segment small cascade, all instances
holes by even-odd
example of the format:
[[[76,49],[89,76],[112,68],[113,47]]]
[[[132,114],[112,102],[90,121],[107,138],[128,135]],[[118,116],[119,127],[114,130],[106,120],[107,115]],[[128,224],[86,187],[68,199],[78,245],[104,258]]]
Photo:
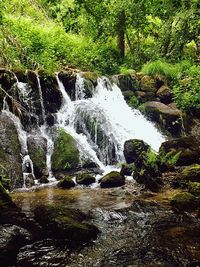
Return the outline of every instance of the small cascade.
[[[38,86],[39,95],[40,99],[41,109],[43,122],[45,122],[45,111],[43,98],[41,86],[39,77],[37,73],[36,74]]]
[[[86,95],[85,93],[84,82],[84,78],[78,73],[76,78],[75,91],[75,99],[77,100],[84,99]]]

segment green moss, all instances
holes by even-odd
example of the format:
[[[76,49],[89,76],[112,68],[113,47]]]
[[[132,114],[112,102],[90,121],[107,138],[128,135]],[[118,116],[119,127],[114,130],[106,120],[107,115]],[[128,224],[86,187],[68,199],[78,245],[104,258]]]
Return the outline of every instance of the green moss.
[[[197,197],[200,197],[200,183],[198,182],[191,182],[193,183],[189,183],[189,192]]]
[[[58,182],[57,186],[61,188],[68,189],[76,186],[75,185],[75,184],[73,180],[72,181],[72,177],[68,176],[66,177],[60,181]]]
[[[76,181],[78,184],[89,185],[95,182],[95,177],[94,177],[91,175],[87,173],[82,173],[78,175],[77,174]]]
[[[177,193],[175,196],[174,195],[170,201],[171,205],[179,210],[184,211],[184,210],[188,211],[197,209],[199,205],[198,201],[196,197],[190,193],[186,192],[180,192],[182,193]]]
[[[197,165],[191,165],[193,166],[186,167],[178,174],[177,179],[182,180],[194,182],[200,182],[200,165],[196,164]]]
[[[54,151],[52,157],[52,169],[56,171],[60,170],[64,170],[73,169],[77,167],[79,163],[79,152],[76,146],[76,145],[75,141],[71,135],[67,133],[62,129],[59,131],[59,135],[54,145]]]

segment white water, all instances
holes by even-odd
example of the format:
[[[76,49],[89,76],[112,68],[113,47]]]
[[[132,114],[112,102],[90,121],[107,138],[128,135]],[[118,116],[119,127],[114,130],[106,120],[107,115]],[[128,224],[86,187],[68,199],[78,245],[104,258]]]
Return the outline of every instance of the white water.
[[[57,78],[59,87],[63,97],[63,104],[60,110],[57,114],[57,127],[62,127],[65,131],[73,136],[76,141],[82,157],[89,158],[100,166],[105,171],[105,165],[111,165],[114,152],[117,162],[124,161],[123,150],[124,141],[135,138],[141,139],[148,143],[155,151],[158,151],[160,145],[164,140],[164,138],[154,126],[151,122],[147,121],[143,115],[138,111],[130,108],[125,101],[120,89],[116,84],[112,85],[107,78],[99,78],[93,97],[89,99],[84,99],[85,95],[84,88],[84,80],[78,73],[76,84],[76,100],[72,102],[67,94],[61,81]],[[88,121],[90,125],[88,127]]]
[[[43,122],[45,122],[45,111],[43,98],[41,86],[40,81],[38,74],[36,74],[38,86],[39,95],[40,99],[41,106],[42,116]]]

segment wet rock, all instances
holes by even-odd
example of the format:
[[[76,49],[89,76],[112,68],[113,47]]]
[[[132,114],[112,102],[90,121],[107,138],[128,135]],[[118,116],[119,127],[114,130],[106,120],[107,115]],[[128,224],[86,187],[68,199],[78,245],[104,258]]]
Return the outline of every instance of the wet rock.
[[[85,77],[85,79],[90,81],[90,83],[91,81],[94,87],[97,85],[98,74],[94,72],[88,72],[90,71],[86,72],[82,72],[81,74],[84,79]]]
[[[167,104],[171,103],[172,99],[172,90],[167,86],[163,85],[157,92],[156,94],[160,99],[161,102],[165,104]]]
[[[200,146],[199,141],[195,140],[195,136],[190,136],[186,137],[183,137],[170,140],[162,143],[158,153],[162,156],[163,153],[166,154],[170,153],[172,156],[177,154],[179,152],[179,156],[177,161],[176,164],[178,166],[190,165],[196,163],[200,163]]]
[[[8,194],[5,189],[0,182],[0,212],[4,211],[2,210],[7,210],[9,208],[16,208],[16,206],[12,201],[11,197]]]
[[[126,141],[124,144],[124,155],[127,163],[129,164],[135,162],[142,152],[147,152],[150,147],[150,146],[143,141],[138,139],[133,139]]]
[[[75,140],[74,140],[72,136],[61,129],[59,132],[57,139],[55,141],[54,146],[54,150],[52,156],[52,170],[55,171],[63,171],[77,168],[79,163],[79,152],[76,146]]]
[[[162,103],[154,101],[149,101],[144,104],[144,111],[148,118],[160,124],[160,125],[174,136],[178,136],[181,134],[182,126],[182,118],[181,111],[177,109],[173,109],[166,105]]]
[[[67,189],[75,187],[75,183],[72,179],[72,177],[68,176],[64,178],[58,182],[57,186],[64,189]]]
[[[175,208],[179,210],[180,211],[191,211],[197,209],[199,206],[199,202],[197,198],[193,195],[191,193],[185,192],[180,192],[182,193],[178,193],[173,197],[172,198],[170,202],[173,208]]]
[[[10,266],[15,264],[17,255],[20,247],[21,247],[27,244],[31,239],[31,237],[27,230],[23,228],[19,227],[15,225],[5,225],[1,226],[0,224],[0,252],[1,250],[0,257],[0,266]]]
[[[56,77],[52,76],[42,73],[40,76],[40,80],[42,93],[44,106],[46,113],[46,114],[51,113],[56,113],[60,108],[62,104],[62,95],[58,87],[58,85]]]
[[[137,90],[136,95],[141,103],[144,103],[148,101],[154,101],[156,100],[156,96],[154,92],[148,92],[138,91]]]
[[[33,174],[29,173],[30,174],[24,174],[24,179],[25,181],[24,182],[26,187],[29,188],[33,186],[35,184],[34,179],[34,178]]]
[[[67,93],[73,102],[74,99],[75,101],[76,96],[75,98],[75,90],[76,78],[76,74],[70,71],[63,71],[58,74],[58,76],[59,78],[62,82],[64,86]]]
[[[135,164],[133,163],[131,164],[123,164],[120,172],[121,175],[130,176],[131,176],[135,168]]]
[[[100,186],[103,188],[107,188],[118,187],[123,186],[125,183],[125,177],[118,172],[114,171],[111,172],[101,178],[100,182]]]
[[[21,166],[22,162],[20,155],[21,151],[20,142],[19,144],[18,134],[14,124],[10,117],[3,113],[0,116],[0,159],[1,165],[0,163],[0,168],[4,170],[4,174],[10,181],[10,189],[18,188],[22,186],[23,185],[22,164]]]
[[[46,121],[49,127],[50,125],[50,127],[53,126],[55,123],[56,119],[54,114],[49,114],[48,116],[47,114]]]
[[[135,95],[133,91],[129,90],[125,90],[127,91],[122,91],[122,93],[124,97],[125,100],[128,101]]]
[[[137,85],[135,84],[134,84],[133,80],[131,76],[132,75],[126,74],[128,75],[121,74],[119,75],[114,75],[112,78],[112,79],[119,87],[122,91],[123,92],[128,90],[133,91],[134,91],[135,85],[136,85],[137,88]]]
[[[93,183],[95,183],[96,179],[95,181],[95,177],[88,173],[81,173],[77,175],[76,178],[76,182],[79,184],[85,185],[87,186]]]
[[[87,219],[87,217],[85,214],[78,210],[65,208],[60,206],[53,206],[49,205],[47,206],[41,206],[36,208],[34,212],[35,216],[35,220],[40,224],[48,237],[52,237],[58,239],[68,239],[79,242],[86,242],[96,238],[99,232],[98,228],[96,226],[81,222]]]
[[[28,149],[30,157],[33,163],[34,172],[36,179],[40,179],[43,176],[48,176],[48,172],[46,164],[47,145],[47,140],[43,137],[42,136],[35,134],[33,134],[28,136],[27,141]]]
[[[48,177],[46,176],[42,176],[39,181],[41,184],[45,184],[49,183]]]

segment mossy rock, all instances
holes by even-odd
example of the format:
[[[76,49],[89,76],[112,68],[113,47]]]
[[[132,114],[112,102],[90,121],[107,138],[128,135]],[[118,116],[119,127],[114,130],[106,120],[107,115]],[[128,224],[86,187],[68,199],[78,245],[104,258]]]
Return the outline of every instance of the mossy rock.
[[[195,196],[199,198],[200,198],[200,182],[193,182],[189,184],[189,192]]]
[[[133,139],[126,141],[124,144],[124,155],[127,163],[129,164],[135,162],[138,158],[142,152],[147,152],[149,150],[150,146],[143,141],[138,139]]]
[[[4,210],[11,207],[15,207],[15,205],[12,201],[11,197],[8,194],[5,189],[0,182],[0,213],[3,209]]]
[[[140,82],[140,86],[142,91],[149,92],[155,92],[157,91],[155,79],[153,77],[145,75],[146,76],[143,76]]]
[[[100,186],[103,188],[107,188],[120,187],[124,185],[125,183],[125,177],[118,172],[114,171],[111,172],[101,178],[100,182]]]
[[[45,176],[44,176],[40,178],[39,182],[43,184],[45,184],[49,183],[49,181],[47,177]]]
[[[87,186],[93,183],[95,183],[96,180],[95,177],[88,173],[80,173],[82,174],[78,174],[76,177],[76,182],[79,184],[85,185]]]
[[[68,239],[74,241],[82,242],[86,242],[96,238],[99,231],[97,227],[93,225],[86,223],[81,222],[87,219],[87,216],[79,210],[71,209],[59,206],[47,205],[45,206],[41,206],[36,208],[34,212],[35,216],[35,220],[41,225],[43,229],[45,234],[49,237],[60,239]]]
[[[135,164],[133,163],[131,164],[123,164],[121,168],[120,174],[123,175],[127,176],[131,176],[133,172],[135,169]]]
[[[200,182],[200,165],[196,164],[197,165],[194,165],[186,167],[177,175],[176,180],[195,182]]]
[[[81,73],[83,78],[87,79],[85,80],[90,80],[95,87],[97,84],[98,74],[94,72],[84,72],[82,73]]]
[[[77,167],[79,163],[79,152],[76,146],[75,140],[73,138],[70,134],[66,133],[62,128],[59,132],[59,135],[54,144],[54,150],[52,156],[52,170],[55,171],[64,171],[77,168]]]
[[[170,200],[171,206],[181,211],[189,211],[196,210],[199,206],[199,202],[197,198],[193,195],[191,193],[185,192],[180,192],[182,193],[178,193]]]
[[[58,182],[57,186],[64,189],[69,189],[75,187],[75,183],[72,179],[72,177],[68,176]]]

